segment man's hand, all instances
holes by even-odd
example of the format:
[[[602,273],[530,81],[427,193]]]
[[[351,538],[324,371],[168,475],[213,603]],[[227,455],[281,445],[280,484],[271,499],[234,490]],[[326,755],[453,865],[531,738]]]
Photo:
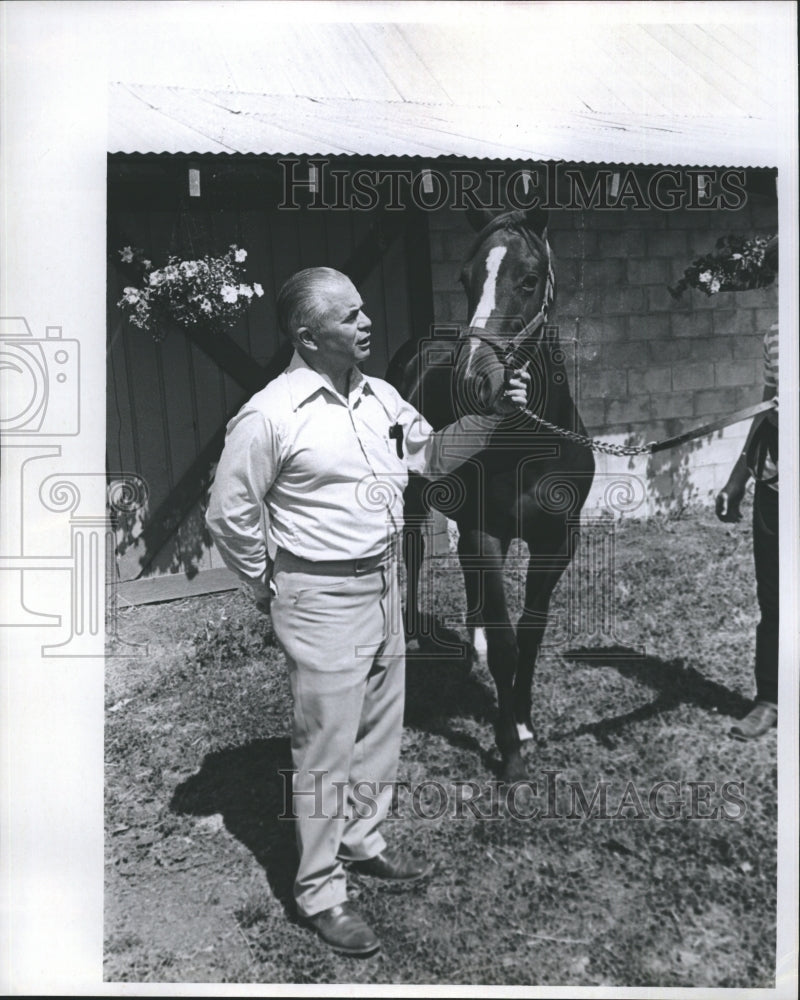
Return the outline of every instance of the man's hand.
[[[270,585],[262,580],[251,580],[249,586],[258,610],[265,614],[270,614],[271,599],[274,595]]]
[[[741,521],[742,517],[740,506],[745,491],[736,486],[726,485],[717,496],[715,502],[715,506],[716,516],[723,522],[735,523]]]
[[[266,615],[270,615],[271,605],[271,593],[264,598],[258,599],[255,601],[256,607],[260,612]]]
[[[504,389],[495,402],[495,411],[502,416],[507,416],[525,408],[528,404],[530,393],[531,377],[526,367],[516,371],[508,378]]]

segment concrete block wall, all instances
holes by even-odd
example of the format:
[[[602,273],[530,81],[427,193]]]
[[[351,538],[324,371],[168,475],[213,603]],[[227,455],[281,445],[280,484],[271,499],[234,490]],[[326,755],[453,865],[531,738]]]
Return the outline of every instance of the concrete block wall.
[[[740,210],[692,210],[686,209],[556,210],[550,213],[549,236],[555,258],[558,292],[555,320],[572,366],[571,386],[589,434],[615,442],[637,444],[668,437],[759,401],[762,393],[762,337],[777,318],[777,287],[747,292],[723,292],[711,297],[690,289],[676,302],[668,292],[694,258],[712,250],[719,235],[761,236],[777,232],[777,203],[762,195],[750,195]],[[656,456],[637,460],[598,457],[599,480],[614,475],[638,478],[644,497],[639,513],[679,508],[693,501],[709,502],[724,483],[749,427],[741,423],[706,438]],[[446,209],[430,215],[430,232],[436,324],[459,325],[466,323],[466,299],[457,279],[473,237],[462,212]],[[587,506],[603,506],[605,493],[595,490]]]

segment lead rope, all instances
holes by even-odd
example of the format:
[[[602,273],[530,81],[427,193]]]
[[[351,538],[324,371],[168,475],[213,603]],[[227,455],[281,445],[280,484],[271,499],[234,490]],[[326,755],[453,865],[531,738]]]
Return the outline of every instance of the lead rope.
[[[539,416],[526,407],[521,412],[544,428],[558,435],[597,452],[621,456],[634,456],[653,453],[677,446],[725,427],[753,417],[775,406],[775,400],[769,400],[744,409],[694,429],[659,442],[653,441],[643,445],[620,445],[583,435],[554,424]]]

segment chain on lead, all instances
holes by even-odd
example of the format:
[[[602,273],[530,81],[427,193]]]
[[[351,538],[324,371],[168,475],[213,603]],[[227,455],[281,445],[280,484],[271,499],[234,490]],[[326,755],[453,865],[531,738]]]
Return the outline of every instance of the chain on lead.
[[[628,457],[642,455],[651,453],[654,442],[639,446],[631,445],[619,445],[586,436],[559,426],[550,422],[534,413],[526,407],[523,412],[542,426],[558,435],[573,441],[596,452]],[[530,358],[522,366],[520,371],[525,372],[530,367]],[[506,364],[510,363],[510,358],[507,353]]]
[[[527,409],[523,411],[543,427],[559,435],[591,449],[592,451],[610,454],[618,456],[635,456],[651,453],[652,443],[639,446],[615,444],[586,436],[554,424]]]

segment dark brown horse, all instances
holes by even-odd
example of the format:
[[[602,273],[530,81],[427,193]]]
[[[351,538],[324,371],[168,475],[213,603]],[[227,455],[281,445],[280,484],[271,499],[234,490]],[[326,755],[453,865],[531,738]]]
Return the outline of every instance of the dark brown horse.
[[[576,549],[579,514],[591,485],[595,465],[590,449],[544,429],[538,418],[584,435],[585,431],[571,395],[557,329],[548,324],[555,296],[555,283],[544,213],[514,211],[498,215],[469,211],[470,222],[478,233],[460,276],[468,298],[469,326],[457,336],[407,342],[394,357],[386,377],[438,429],[466,413],[487,414],[510,372],[526,366],[531,376],[531,401],[528,413],[506,418],[492,437],[489,447],[454,471],[450,490],[426,488],[425,481],[412,476],[406,496],[406,559],[408,571],[407,629],[413,633],[417,622],[417,583],[422,554],[420,520],[425,507],[438,507],[459,525],[458,551],[466,587],[468,628],[473,650],[485,650],[498,695],[496,737],[505,781],[520,780],[526,773],[520,746],[533,735],[531,717],[533,672],[546,626],[551,594]],[[524,609],[515,629],[509,617],[503,583],[505,558],[513,538],[523,538],[529,549]]]

